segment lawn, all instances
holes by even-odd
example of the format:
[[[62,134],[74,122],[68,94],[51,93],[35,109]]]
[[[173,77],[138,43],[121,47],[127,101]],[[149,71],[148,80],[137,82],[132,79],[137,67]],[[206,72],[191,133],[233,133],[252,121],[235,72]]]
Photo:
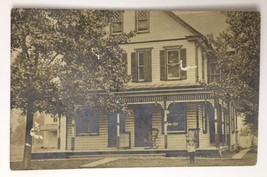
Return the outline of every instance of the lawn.
[[[128,158],[124,157],[114,161],[98,166],[97,168],[105,168],[128,167],[173,167],[196,166],[251,166],[256,164],[257,158],[257,153],[253,152],[249,152],[240,160],[224,159],[212,158],[200,159],[196,159],[195,164],[190,164],[186,158],[181,159],[177,157],[158,157],[148,156],[147,158],[143,156],[141,157],[134,157]],[[32,161],[32,170],[45,169],[76,169],[83,165],[102,159],[103,158],[83,158],[77,159],[72,159],[50,160]],[[12,170],[21,170],[21,162],[11,162],[10,166]]]
[[[98,166],[98,167],[103,168],[124,167],[174,167],[195,166],[251,166],[256,164],[257,154],[255,153],[247,153],[241,160],[223,159],[216,159],[212,158],[208,159],[196,159],[194,164],[190,164],[187,159],[179,159],[174,157],[170,158],[154,159],[119,159],[119,160]]]
[[[31,169],[35,170],[44,169],[74,169],[78,168],[82,165],[90,163],[102,159],[100,158],[88,158],[84,159],[65,159],[51,160],[33,161],[31,163]],[[10,164],[10,168],[13,170],[22,170],[22,162],[11,162]]]

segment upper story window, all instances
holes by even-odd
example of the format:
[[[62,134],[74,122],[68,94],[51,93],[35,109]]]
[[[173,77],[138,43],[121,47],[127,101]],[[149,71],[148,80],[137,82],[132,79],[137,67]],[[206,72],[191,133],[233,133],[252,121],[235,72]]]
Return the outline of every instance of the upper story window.
[[[186,49],[180,47],[183,47],[181,46],[173,46],[171,47],[165,47],[165,50],[160,51],[160,76],[161,80],[169,80],[186,79],[187,77],[187,71],[185,71],[181,70],[181,62],[183,67],[187,66],[186,65]]]
[[[132,82],[151,82],[152,80],[151,56],[151,52],[152,48],[146,48],[142,49],[136,49],[136,52],[133,52],[131,55],[131,68]]]
[[[111,33],[114,34],[119,34],[123,32],[123,11],[114,11],[113,14],[112,22],[111,27]]]
[[[142,10],[140,11],[136,11],[136,31],[139,32],[149,32],[149,11]]]
[[[81,111],[80,111],[77,116],[76,121],[76,129],[77,135],[98,135],[99,133],[99,111],[97,110],[86,109]]]
[[[220,81],[220,73],[217,67],[217,62],[213,62],[209,63],[209,83],[219,83]]]

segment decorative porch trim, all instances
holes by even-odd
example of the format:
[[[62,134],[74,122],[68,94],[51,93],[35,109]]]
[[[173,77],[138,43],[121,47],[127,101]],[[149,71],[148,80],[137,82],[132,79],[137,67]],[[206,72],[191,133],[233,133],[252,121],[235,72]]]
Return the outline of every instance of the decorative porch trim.
[[[201,100],[212,99],[212,95],[208,93],[191,93],[189,94],[184,94],[166,95],[160,95],[142,96],[127,96],[125,97],[127,102],[131,103],[142,102],[153,102],[166,101],[164,100],[168,101],[185,100],[185,101],[192,100]]]

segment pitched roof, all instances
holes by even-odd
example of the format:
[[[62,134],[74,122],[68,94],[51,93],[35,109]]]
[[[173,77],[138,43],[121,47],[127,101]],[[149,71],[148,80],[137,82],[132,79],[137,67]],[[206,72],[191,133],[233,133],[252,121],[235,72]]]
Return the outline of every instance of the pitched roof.
[[[167,11],[165,12],[177,21],[177,22],[181,24],[191,32],[196,35],[202,35],[201,33],[194,28],[179,17],[173,12],[171,11]]]

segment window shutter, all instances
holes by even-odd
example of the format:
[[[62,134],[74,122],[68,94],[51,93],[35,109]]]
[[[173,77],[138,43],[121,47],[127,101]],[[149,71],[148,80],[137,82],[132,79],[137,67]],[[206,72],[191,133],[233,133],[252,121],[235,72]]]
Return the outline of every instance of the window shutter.
[[[132,53],[131,54],[131,68],[132,82],[137,82],[138,80],[138,76],[137,74],[139,73],[137,72],[138,70],[137,64],[138,64],[137,60],[137,56],[135,52],[134,52]]]
[[[125,63],[126,67],[126,73],[128,69],[127,60],[127,53],[122,53],[122,62]]]
[[[167,80],[167,65],[166,52],[165,50],[161,50],[160,53],[160,80],[165,81]]]
[[[182,60],[183,66],[184,67],[188,66],[187,65],[186,60],[186,49],[181,49],[180,52],[180,59]],[[180,78],[183,79],[187,79],[187,71],[182,71],[181,69],[181,74]]]
[[[151,51],[146,51],[148,52],[144,52],[144,80],[147,82],[151,82],[152,80],[152,76],[151,61]]]

